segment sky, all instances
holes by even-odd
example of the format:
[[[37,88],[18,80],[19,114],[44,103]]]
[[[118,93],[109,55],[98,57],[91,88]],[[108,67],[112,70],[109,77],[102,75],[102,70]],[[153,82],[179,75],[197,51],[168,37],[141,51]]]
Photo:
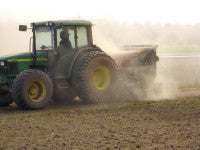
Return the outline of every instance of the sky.
[[[48,0],[8,0],[4,1],[1,1],[0,10],[0,22],[4,22],[13,20],[16,21],[31,22],[38,21],[62,19],[84,19],[88,20],[102,18],[114,19],[120,22],[125,22],[132,23],[138,21],[143,23],[147,21],[156,22],[166,23],[171,22],[169,23],[177,22],[185,24],[194,24],[200,21],[200,10],[199,8],[200,4],[200,0],[70,0],[56,0],[52,1]]]

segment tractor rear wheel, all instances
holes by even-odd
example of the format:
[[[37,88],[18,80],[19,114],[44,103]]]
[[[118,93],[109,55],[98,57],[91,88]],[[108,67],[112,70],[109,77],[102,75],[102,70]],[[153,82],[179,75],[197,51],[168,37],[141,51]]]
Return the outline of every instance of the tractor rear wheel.
[[[4,90],[0,90],[0,107],[5,107],[12,103],[13,101],[11,95],[12,94],[8,91]]]
[[[48,104],[52,97],[53,90],[53,86],[50,78],[43,72],[38,70],[30,69],[19,74],[17,77],[14,81],[12,87],[12,97],[16,104],[23,109],[39,109],[43,108]]]
[[[118,84],[119,77],[118,70],[117,66],[114,60],[104,52],[100,51],[92,51],[83,55],[76,63],[72,71],[72,85],[75,89],[75,90],[78,95],[83,101],[84,102],[103,102],[112,100],[116,91]]]

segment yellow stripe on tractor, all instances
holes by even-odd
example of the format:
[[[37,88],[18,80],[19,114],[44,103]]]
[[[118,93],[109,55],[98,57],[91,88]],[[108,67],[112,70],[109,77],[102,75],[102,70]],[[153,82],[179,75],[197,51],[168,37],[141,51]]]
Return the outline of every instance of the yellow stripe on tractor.
[[[11,58],[13,59],[8,59],[8,62],[12,62],[14,61],[17,62],[15,61],[20,62],[29,61],[33,61],[33,59],[23,59]],[[37,58],[37,61],[47,61],[47,59],[45,58]]]

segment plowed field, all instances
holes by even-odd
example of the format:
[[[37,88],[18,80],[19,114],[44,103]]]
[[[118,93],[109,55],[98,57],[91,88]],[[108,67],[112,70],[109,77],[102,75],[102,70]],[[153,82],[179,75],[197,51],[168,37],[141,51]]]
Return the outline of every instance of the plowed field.
[[[200,149],[200,98],[186,98],[184,99],[157,101],[131,102],[123,102],[103,104],[84,105],[79,103],[66,106],[56,106],[52,104],[48,108],[41,110],[23,111],[14,106],[10,106],[5,108],[0,108],[0,149],[65,149],[149,149]]]

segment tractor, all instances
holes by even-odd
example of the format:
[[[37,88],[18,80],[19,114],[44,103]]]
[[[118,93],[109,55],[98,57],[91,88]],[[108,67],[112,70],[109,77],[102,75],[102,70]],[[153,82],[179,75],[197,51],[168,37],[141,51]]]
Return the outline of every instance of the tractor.
[[[135,50],[135,46],[131,45],[123,47],[127,52],[122,55],[119,54],[112,57],[116,59],[116,63],[110,56],[97,46],[93,44],[92,29],[92,24],[90,21],[80,20],[64,20],[62,21],[48,21],[31,23],[31,28],[29,28],[25,25],[19,25],[19,30],[22,31],[32,30],[32,36],[30,39],[29,48],[29,52],[8,56],[0,57],[0,106],[7,106],[13,102],[15,102],[21,109],[41,109],[47,106],[52,100],[55,102],[73,102],[76,97],[79,97],[83,103],[98,102],[106,102],[119,97],[122,90],[127,92],[130,88],[124,85],[124,79],[128,77],[129,78],[128,82],[133,82],[140,90],[144,89],[144,85],[148,85],[149,81],[152,81],[156,74],[156,63],[158,60],[156,53],[156,46],[152,46],[145,48],[142,46],[138,46],[143,48],[137,52]],[[126,98],[126,94],[121,98]]]
[[[92,33],[92,23],[89,21],[79,20],[77,21],[71,20],[65,21],[48,21],[31,23],[32,36],[30,40],[32,49],[28,52],[4,57],[0,57],[0,106],[6,106],[10,104],[14,101],[21,109],[41,109],[48,105],[52,99],[57,102],[69,102],[74,100],[74,98],[78,96],[84,103],[94,102],[108,101],[112,99],[116,91],[119,77],[118,69],[114,60],[102,50],[100,48],[93,44]],[[28,29],[26,25],[19,25],[19,31],[25,31]]]

